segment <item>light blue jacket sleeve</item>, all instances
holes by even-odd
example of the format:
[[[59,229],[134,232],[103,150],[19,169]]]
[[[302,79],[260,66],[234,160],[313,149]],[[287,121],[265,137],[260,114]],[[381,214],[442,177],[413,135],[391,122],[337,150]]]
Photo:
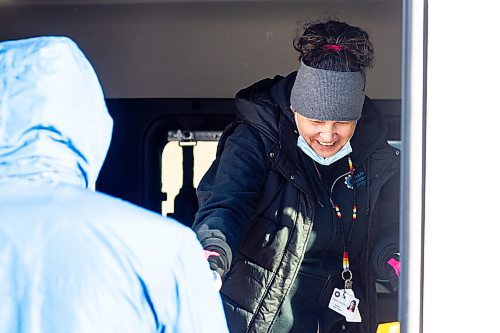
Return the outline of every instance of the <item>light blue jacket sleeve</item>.
[[[208,263],[204,257],[201,246],[193,234],[192,237],[187,237],[177,258],[174,270],[176,284],[177,298],[177,318],[166,332],[221,333],[228,332],[226,321],[219,294],[216,289]]]

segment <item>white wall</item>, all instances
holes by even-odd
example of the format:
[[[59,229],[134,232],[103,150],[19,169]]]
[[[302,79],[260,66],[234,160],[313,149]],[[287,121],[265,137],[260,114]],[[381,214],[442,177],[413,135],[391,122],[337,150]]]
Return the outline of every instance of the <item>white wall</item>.
[[[72,37],[82,48],[94,65],[100,77],[107,97],[232,97],[237,90],[261,78],[287,73],[296,69],[298,64],[297,57],[291,42],[298,23],[326,17],[334,17],[363,28],[370,33],[376,50],[376,63],[368,78],[367,94],[374,98],[400,98],[401,36],[401,0],[357,1],[301,2],[295,1],[237,2],[173,2],[142,4],[72,5],[14,5],[0,2],[0,40],[14,39],[47,34],[66,35]]]
[[[500,46],[494,35],[499,31],[497,2],[488,0],[467,1],[443,0],[429,2],[427,100],[425,214],[425,240],[423,313],[424,323],[424,332],[451,332],[458,333],[481,332],[499,332],[499,319],[500,273],[498,267],[500,248],[500,218],[498,213],[500,180],[497,174],[497,164],[500,158],[499,139],[500,113],[498,103],[500,68],[497,63]]]

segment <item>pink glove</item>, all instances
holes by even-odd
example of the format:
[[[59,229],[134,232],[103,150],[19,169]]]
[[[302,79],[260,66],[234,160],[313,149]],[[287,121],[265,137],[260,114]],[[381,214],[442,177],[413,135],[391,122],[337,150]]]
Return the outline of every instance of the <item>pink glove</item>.
[[[395,273],[399,279],[400,273],[400,262],[397,260],[393,258],[391,258],[387,263],[394,269]]]

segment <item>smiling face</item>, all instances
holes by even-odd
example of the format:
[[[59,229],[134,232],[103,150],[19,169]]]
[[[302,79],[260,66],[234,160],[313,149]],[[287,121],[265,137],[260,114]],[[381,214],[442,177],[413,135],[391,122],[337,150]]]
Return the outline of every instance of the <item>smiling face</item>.
[[[354,133],[356,126],[356,121],[324,121],[308,118],[301,115],[297,112],[294,112],[295,121],[300,135],[304,138],[305,141],[320,157],[327,158],[337,153],[351,138]]]

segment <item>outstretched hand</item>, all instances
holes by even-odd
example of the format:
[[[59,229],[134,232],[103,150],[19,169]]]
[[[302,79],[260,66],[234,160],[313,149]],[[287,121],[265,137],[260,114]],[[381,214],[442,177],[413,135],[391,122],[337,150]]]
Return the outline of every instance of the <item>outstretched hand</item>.
[[[213,276],[213,280],[216,288],[219,292],[222,286],[222,281],[221,277],[215,270],[211,270]],[[216,256],[216,257],[220,256],[220,254],[214,251],[204,250],[205,259],[207,259],[207,260],[212,256]]]

